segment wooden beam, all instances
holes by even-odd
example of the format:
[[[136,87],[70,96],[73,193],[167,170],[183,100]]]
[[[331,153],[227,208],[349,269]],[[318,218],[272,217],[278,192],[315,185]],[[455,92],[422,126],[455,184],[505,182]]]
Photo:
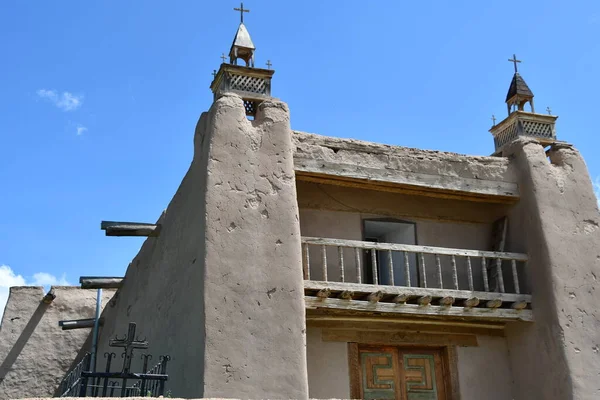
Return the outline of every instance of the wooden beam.
[[[482,257],[493,259],[524,261],[528,260],[527,254],[519,253],[501,252],[451,248],[428,246],[390,243],[381,243],[353,240],[301,236],[302,243],[313,245],[324,246],[382,250],[405,251],[415,253],[431,254],[481,258]]]
[[[101,230],[105,230],[105,236],[135,236],[156,237],[160,235],[161,224],[127,222],[101,221]]]
[[[79,281],[82,289],[116,289],[120,288],[124,279],[123,277],[100,277],[82,276]]]
[[[431,305],[425,307],[413,304],[402,304],[379,302],[373,303],[368,301],[356,300],[345,300],[333,298],[321,299],[311,296],[305,296],[305,305],[307,309],[321,309],[326,308],[351,311],[359,311],[428,316],[443,317],[447,316],[451,317],[472,318],[487,318],[499,320],[533,321],[532,311],[527,309],[521,310],[507,309],[447,307]]]
[[[444,323],[434,320],[429,320],[425,321],[389,318],[355,317],[342,318],[340,317],[325,317],[320,319],[307,319],[307,326],[311,328],[337,330],[364,331],[407,332],[422,333],[453,334],[467,334],[493,336],[504,336],[504,324],[492,325],[484,323],[480,323],[474,322],[467,325],[463,323],[454,325],[447,323],[452,321],[444,321]]]
[[[395,332],[351,330],[331,329],[323,329],[321,336],[322,341],[327,342],[352,342],[364,344],[396,345],[403,344],[437,346],[478,346],[477,339],[474,334],[448,334],[413,332]]]
[[[296,179],[305,181],[353,187],[357,187],[374,190],[392,191],[425,196],[500,203],[515,203],[519,198],[519,192],[517,183],[480,179],[456,177],[457,176],[426,174],[407,171],[364,167],[356,164],[347,164],[328,161],[294,157]]]
[[[374,292],[380,291],[385,295],[403,296],[399,299],[407,298],[405,301],[429,295],[435,298],[453,297],[455,299],[468,299],[476,297],[481,301],[492,300],[498,300],[511,303],[522,301],[527,303],[531,303],[531,295],[521,294],[500,293],[445,289],[395,286],[334,282],[310,281],[304,280],[305,293],[312,291],[318,291],[325,288],[335,292],[339,292],[347,290],[354,292],[356,296],[362,295],[366,296]]]
[[[59,326],[62,327],[62,330],[68,330],[88,328],[93,328],[94,326],[95,318],[88,318],[90,319],[70,320],[65,320],[59,321]],[[99,320],[99,325],[102,326],[104,322],[104,318],[102,316]]]

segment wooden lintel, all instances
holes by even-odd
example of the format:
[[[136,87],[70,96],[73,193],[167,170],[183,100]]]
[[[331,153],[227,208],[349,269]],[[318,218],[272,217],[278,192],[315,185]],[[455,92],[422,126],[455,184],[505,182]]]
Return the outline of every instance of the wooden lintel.
[[[438,317],[486,318],[498,320],[533,321],[533,316],[532,311],[527,309],[519,310],[511,309],[489,308],[477,308],[447,307],[432,305],[425,307],[414,304],[403,304],[380,302],[372,302],[360,300],[345,300],[333,298],[323,299],[311,296],[305,296],[305,305],[307,310],[316,309],[334,309],[351,311],[414,315]]]
[[[472,322],[445,320],[424,320],[401,318],[369,317],[337,317],[315,316],[307,315],[307,325],[309,328],[363,331],[409,332],[420,333],[436,333],[448,334],[448,333],[481,335],[492,336],[504,336],[504,330],[505,324],[476,321]]]
[[[82,276],[79,281],[82,289],[116,289],[120,288],[124,279],[123,277],[98,277]]]
[[[321,336],[322,341],[327,342],[352,342],[366,344],[394,345],[403,344],[437,346],[478,346],[476,335],[472,334],[446,334],[434,333],[412,332],[396,332],[351,330],[331,329],[323,329]]]
[[[104,230],[106,236],[135,236],[156,237],[160,235],[161,224],[127,222],[101,221],[101,230]]]
[[[458,177],[446,175],[436,175],[405,171],[363,167],[355,164],[343,164],[321,160],[307,159],[300,159],[296,157],[294,161],[297,180],[368,189],[443,198],[448,198],[496,203],[516,203],[520,197],[517,183]]]

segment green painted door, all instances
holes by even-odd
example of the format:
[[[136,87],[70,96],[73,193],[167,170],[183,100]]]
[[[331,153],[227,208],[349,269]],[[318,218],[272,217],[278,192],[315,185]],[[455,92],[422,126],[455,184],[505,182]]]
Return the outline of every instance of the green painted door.
[[[441,350],[435,349],[404,348],[387,346],[366,346],[358,345],[353,364],[359,371],[353,371],[352,393],[354,398],[359,397],[366,400],[384,399],[413,400],[445,400],[445,389],[443,361],[443,355]]]

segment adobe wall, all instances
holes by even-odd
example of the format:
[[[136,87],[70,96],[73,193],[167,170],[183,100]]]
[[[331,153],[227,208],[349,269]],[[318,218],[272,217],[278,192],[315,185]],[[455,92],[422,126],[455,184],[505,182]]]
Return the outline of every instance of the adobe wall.
[[[194,160],[175,196],[159,222],[162,226],[160,237],[148,239],[128,269],[123,287],[119,290],[115,307],[104,313],[108,322],[100,338],[105,352],[108,338],[125,333],[128,321],[138,322],[138,332],[149,340],[151,354],[170,354],[168,390],[176,397],[303,398],[308,397],[305,345],[305,312],[303,298],[301,251],[288,109],[284,103],[269,100],[262,103],[254,120],[247,120],[241,97],[226,94],[214,102],[210,110],[202,115],[196,128]]]
[[[498,157],[471,156],[454,153],[393,146],[364,141],[323,136],[298,131],[294,131],[293,139],[296,148],[294,156],[297,161],[311,159],[322,161],[329,161],[344,164],[355,164],[364,167],[394,171],[407,171],[431,175],[439,175],[507,182],[516,182],[517,178],[514,169],[507,158]]]
[[[531,140],[519,139],[507,151],[518,171],[522,199],[511,217],[519,226],[512,231],[527,246],[529,257],[529,278],[532,291],[533,324],[514,323],[507,326],[507,340],[515,385],[514,398],[520,400],[533,398],[554,399],[596,399],[600,390],[598,375],[600,368],[600,320],[597,285],[600,274],[600,215],[590,178],[585,163],[577,150],[567,145],[554,145],[547,157],[542,146]]]
[[[506,342],[505,338],[477,335],[478,347],[457,347],[457,362],[461,400],[478,400],[483,398],[493,400],[504,400],[512,398],[512,378]],[[309,393],[311,398],[319,398],[323,399],[332,398],[350,398],[350,385],[348,365],[348,344],[341,342],[322,342],[321,337],[321,329],[309,327],[307,331],[307,359],[309,375]]]
[[[93,318],[95,315],[97,291],[65,286],[54,287],[56,298],[48,305],[41,301],[46,293],[43,287],[11,287],[9,296],[0,327],[0,399],[15,398],[26,396],[53,396],[63,377],[70,369],[82,347],[91,334],[91,329],[80,329],[63,331],[58,324],[60,320],[67,320]],[[105,307],[113,295],[115,290],[104,290],[102,303]]]
[[[417,244],[431,246],[480,250],[491,250],[492,228],[491,223],[472,223],[437,221],[412,218],[399,218],[402,220],[416,223]],[[363,219],[378,218],[384,218],[390,216],[365,213],[307,209],[300,209],[300,224],[302,236],[307,236],[355,240],[363,240]],[[344,251],[345,278],[346,282],[356,282],[356,264],[353,250],[349,249]],[[336,247],[330,247],[328,251],[328,280],[333,281],[339,280],[338,254]],[[310,254],[312,279],[321,280],[321,266],[320,250],[318,246],[309,246]],[[427,283],[429,287],[438,287],[438,280],[435,259],[432,255],[425,255],[425,259]],[[452,289],[452,270],[449,257],[441,257],[444,287]],[[457,268],[460,288],[468,288],[466,260],[462,257],[457,259]],[[475,290],[483,290],[483,280],[480,267],[477,265],[472,268]],[[399,209],[405,208],[401,202],[395,205]]]

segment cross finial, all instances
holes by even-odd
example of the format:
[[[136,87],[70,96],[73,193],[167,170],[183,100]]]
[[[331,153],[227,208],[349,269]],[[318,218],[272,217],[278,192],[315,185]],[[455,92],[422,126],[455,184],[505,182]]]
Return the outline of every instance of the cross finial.
[[[516,56],[517,55],[513,54],[513,58],[508,60],[509,62],[513,62],[515,71],[516,74],[518,72],[517,67],[517,63],[521,63],[521,60],[517,60]]]
[[[243,13],[246,12],[250,12],[250,10],[248,9],[244,9],[243,5],[243,1],[240,6],[240,8],[234,8],[235,11],[240,11],[241,23],[243,23]]]
[[[214,77],[216,77],[216,70],[213,70],[212,75]]]
[[[496,124],[496,118],[494,114],[493,113],[491,118],[493,122],[493,126],[497,125]]]
[[[546,108],[546,110],[550,116],[551,114],[551,109],[549,106]]]
[[[225,63],[225,62],[227,58],[223,52],[221,56],[220,58],[221,58],[223,63]]]
[[[273,64],[269,61],[271,60],[267,60],[266,64],[269,70],[270,68],[272,65]]]

